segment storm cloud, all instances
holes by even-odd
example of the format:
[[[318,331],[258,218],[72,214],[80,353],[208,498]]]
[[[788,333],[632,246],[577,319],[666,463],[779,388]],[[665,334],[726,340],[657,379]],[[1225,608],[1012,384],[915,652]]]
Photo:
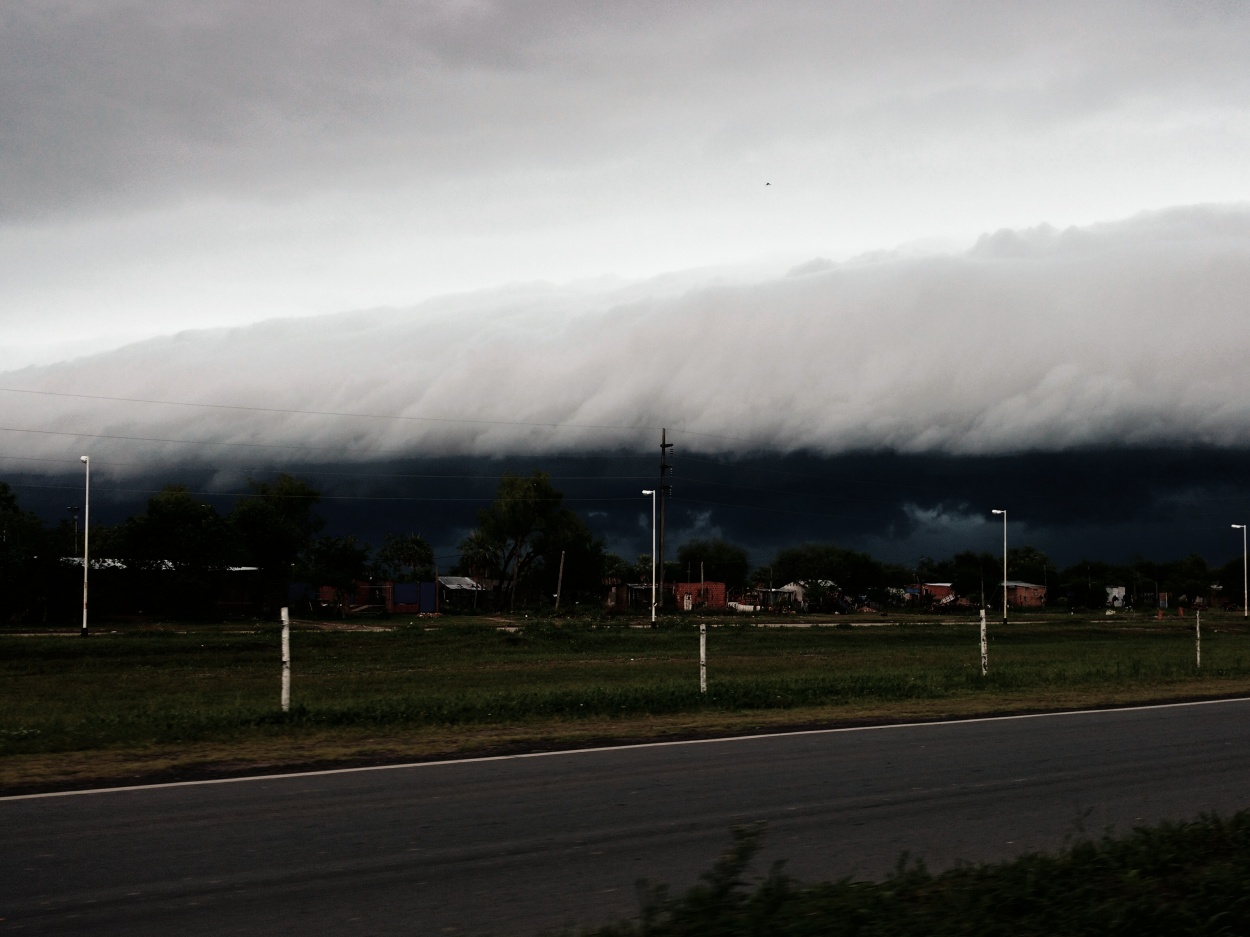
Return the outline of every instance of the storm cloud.
[[[745,279],[697,273],[622,286],[532,287],[448,297],[412,308],[271,321],[243,328],[186,332],[76,361],[4,374],[5,452],[50,456],[84,447],[112,455],[143,448],[144,459],[238,464],[268,453],[314,461],[359,461],[425,454],[494,456],[584,452],[650,446],[660,427],[668,428],[685,450],[709,453],[883,451],[972,455],[1173,444],[1237,447],[1250,441],[1250,377],[1244,300],[1250,293],[1250,207],[1192,207],[1083,228],[998,231],[958,254],[883,253],[841,263],[807,263],[785,274]],[[173,406],[93,397],[211,405]]]

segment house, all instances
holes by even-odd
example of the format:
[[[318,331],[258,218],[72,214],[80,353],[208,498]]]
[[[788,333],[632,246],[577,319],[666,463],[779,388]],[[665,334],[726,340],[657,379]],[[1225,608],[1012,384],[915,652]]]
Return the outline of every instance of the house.
[[[945,605],[954,602],[956,598],[952,582],[916,582],[905,587],[909,602],[917,602],[922,605]]]
[[[1021,581],[1008,580],[999,586],[1005,587],[1008,606],[1018,608],[1040,608],[1046,605],[1047,587],[1043,585]]]
[[[783,586],[778,591],[789,595],[792,606],[806,610],[814,602],[819,606],[841,595],[837,586],[832,580],[811,580],[802,582],[792,582]]]
[[[727,595],[726,584],[722,582],[708,582],[682,582],[666,584],[675,597],[677,609],[689,611],[702,608],[713,609],[723,609],[727,607]]]
[[[745,591],[740,598],[738,605],[740,610],[751,608],[757,610],[770,610],[794,607],[795,599],[795,593],[785,588],[770,588],[762,586],[756,586]]]
[[[607,587],[605,606],[609,611],[622,612],[631,609],[644,609],[649,611],[652,600],[652,588],[650,583],[626,583],[616,579],[604,580],[603,585]],[[660,598],[657,592],[656,603],[660,604]]]

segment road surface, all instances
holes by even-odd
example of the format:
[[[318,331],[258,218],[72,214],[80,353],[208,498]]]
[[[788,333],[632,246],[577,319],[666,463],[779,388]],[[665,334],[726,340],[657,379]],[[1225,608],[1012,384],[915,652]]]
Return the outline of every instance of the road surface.
[[[0,800],[0,932],[109,935],[534,934],[572,924],[602,923],[636,912],[634,882],[643,877],[681,887],[691,883],[728,842],[731,826],[765,820],[769,830],[759,869],[782,857],[791,873],[805,879],[882,875],[905,850],[936,868],[1058,847],[1076,837],[1250,806],[1250,700],[1151,708],[783,735],[247,780]]]

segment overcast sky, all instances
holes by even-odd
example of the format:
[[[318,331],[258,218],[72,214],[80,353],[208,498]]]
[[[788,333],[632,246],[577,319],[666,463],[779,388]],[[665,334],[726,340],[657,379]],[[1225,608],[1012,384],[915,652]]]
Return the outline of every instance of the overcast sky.
[[[605,291],[670,272],[712,267],[731,278],[765,277],[818,256],[839,262],[871,250],[964,253],[982,234],[1047,224],[1061,230],[1184,205],[1230,206],[1250,201],[1247,144],[1250,140],[1250,5],[1231,2],[1131,2],[553,3],[162,0],[7,0],[0,13],[0,369],[49,362],[178,330],[389,306],[407,308],[441,294],[544,281],[575,291]],[[1221,340],[1244,347],[1245,331],[1236,326]]]

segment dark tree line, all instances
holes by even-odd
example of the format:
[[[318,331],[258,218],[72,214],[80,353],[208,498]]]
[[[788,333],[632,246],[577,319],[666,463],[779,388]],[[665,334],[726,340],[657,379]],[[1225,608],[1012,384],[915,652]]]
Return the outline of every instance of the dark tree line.
[[[319,492],[298,478],[283,474],[271,482],[249,481],[249,491],[224,514],[177,484],[150,497],[145,510],[112,527],[92,528],[92,563],[114,561],[115,571],[101,585],[107,606],[109,585],[145,606],[134,610],[177,615],[216,615],[232,568],[255,567],[253,603],[269,613],[286,602],[287,586],[296,581],[346,590],[359,580],[430,581],[438,570],[432,548],[418,534],[391,533],[377,548],[352,536],[326,536],[318,513]],[[644,554],[632,562],[609,553],[544,472],[502,476],[493,503],[477,512],[476,526],[459,545],[459,562],[442,570],[486,580],[494,607],[550,606],[559,590],[563,607],[598,604],[606,582],[649,583],[652,557]],[[863,601],[881,605],[897,603],[902,587],[914,582],[946,582],[970,601],[994,604],[1002,574],[1001,555],[965,551],[940,560],[920,556],[912,565],[883,563],[869,555],[830,543],[807,543],[780,549],[768,564],[752,569],[746,549],[720,539],[685,542],[665,568],[666,582],[724,582],[732,593],[799,582],[817,607],[846,608]],[[1198,555],[1161,563],[1138,557],[1123,565],[1084,560],[1061,569],[1031,545],[1009,549],[1007,577],[1046,585],[1050,606],[1103,607],[1108,586],[1123,586],[1127,603],[1150,607],[1163,592],[1175,606],[1220,596],[1236,605],[1242,598],[1242,558],[1213,569]],[[13,491],[0,481],[0,622],[66,619],[78,608],[81,540],[67,520],[50,527],[21,508]]]
[[[377,553],[353,537],[321,536],[324,521],[315,513],[320,493],[301,480],[285,474],[270,482],[249,481],[249,491],[224,515],[180,485],[171,485],[149,498],[145,510],[116,525],[92,527],[89,535],[93,578],[92,606],[104,609],[213,617],[223,596],[230,594],[231,569],[256,568],[243,599],[269,613],[286,602],[287,585],[296,580],[347,587],[354,580],[380,574],[401,581],[431,576],[433,552],[419,537],[391,535]],[[0,621],[61,619],[80,599],[73,582],[81,578],[81,538],[65,520],[50,529],[32,514],[20,510],[11,488],[0,482]]]

